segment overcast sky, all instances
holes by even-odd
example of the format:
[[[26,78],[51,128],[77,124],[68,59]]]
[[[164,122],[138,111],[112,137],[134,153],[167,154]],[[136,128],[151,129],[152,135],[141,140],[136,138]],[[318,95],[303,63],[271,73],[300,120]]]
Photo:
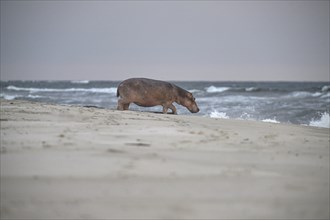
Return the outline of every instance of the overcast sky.
[[[121,80],[126,78],[139,76],[167,80],[267,80],[324,81],[329,80],[329,1],[168,1],[48,1],[1,1],[1,80]]]

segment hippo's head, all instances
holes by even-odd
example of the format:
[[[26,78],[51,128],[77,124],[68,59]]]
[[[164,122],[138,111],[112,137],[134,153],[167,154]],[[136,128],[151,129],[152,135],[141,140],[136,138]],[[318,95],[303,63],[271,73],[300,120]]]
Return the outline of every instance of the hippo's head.
[[[195,99],[191,93],[189,92],[187,92],[185,97],[182,101],[181,104],[187,108],[191,113],[195,113],[199,112],[199,109],[195,101]]]

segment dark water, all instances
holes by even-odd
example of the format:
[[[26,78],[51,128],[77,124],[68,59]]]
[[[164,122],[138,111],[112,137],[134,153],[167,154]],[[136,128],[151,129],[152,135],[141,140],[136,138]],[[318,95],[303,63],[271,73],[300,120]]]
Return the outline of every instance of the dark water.
[[[330,83],[324,82],[172,82],[175,84],[193,93],[196,98],[200,111],[197,115],[208,117],[230,118],[273,122],[309,125],[323,127],[329,127],[330,89]],[[0,97],[8,100],[17,99],[21,99],[52,103],[84,106],[89,105],[113,109],[115,109],[117,104],[116,89],[119,83],[114,81],[5,81],[0,81],[1,86]],[[129,109],[144,111],[161,111],[162,107],[144,108],[132,104]],[[178,114],[191,114],[188,110],[181,106],[176,105],[178,109]]]

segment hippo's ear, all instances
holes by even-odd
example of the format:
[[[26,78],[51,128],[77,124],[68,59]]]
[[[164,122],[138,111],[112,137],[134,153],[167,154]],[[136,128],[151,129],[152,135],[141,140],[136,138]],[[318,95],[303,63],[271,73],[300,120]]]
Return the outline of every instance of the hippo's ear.
[[[192,93],[188,92],[187,97],[190,99],[194,98],[193,97]]]

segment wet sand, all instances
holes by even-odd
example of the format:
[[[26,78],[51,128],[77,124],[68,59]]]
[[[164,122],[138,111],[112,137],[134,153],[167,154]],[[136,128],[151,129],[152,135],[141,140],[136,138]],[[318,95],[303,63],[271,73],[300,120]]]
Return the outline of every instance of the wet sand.
[[[152,113],[54,105],[24,101],[11,101],[1,100],[1,186],[1,218],[36,218],[143,219],[225,219],[254,219],[258,218],[269,219],[329,219],[329,129],[282,124],[276,124],[250,121],[208,118],[197,116],[165,115]]]

